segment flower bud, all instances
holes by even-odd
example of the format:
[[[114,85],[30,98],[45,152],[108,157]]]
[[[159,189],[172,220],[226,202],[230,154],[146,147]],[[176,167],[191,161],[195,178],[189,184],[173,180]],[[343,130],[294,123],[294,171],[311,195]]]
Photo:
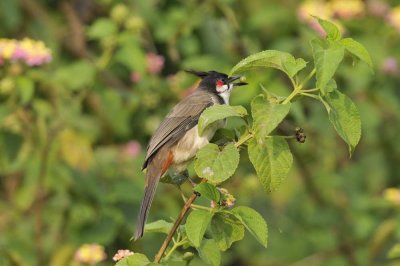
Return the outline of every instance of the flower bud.
[[[126,21],[124,25],[127,30],[135,32],[138,32],[144,27],[145,23],[141,17],[135,16],[130,16]]]
[[[121,24],[126,20],[129,14],[129,11],[126,5],[120,3],[116,5],[112,8],[110,16],[111,16],[112,20],[114,20],[116,23]]]
[[[191,252],[185,252],[183,255],[183,260],[188,261],[192,260],[194,258],[194,254]]]
[[[390,12],[387,19],[388,19],[389,23],[400,32],[400,6],[396,6],[398,7],[393,8]]]
[[[231,194],[229,193],[227,189],[223,188],[216,188],[220,191],[221,195],[220,206],[225,207],[232,208],[234,205],[236,201],[235,197]]]
[[[397,61],[395,57],[389,57],[387,58],[386,58],[381,67],[381,69],[385,74],[390,75],[396,75],[399,71],[398,65]]]
[[[9,77],[6,77],[0,81],[0,94],[6,95],[11,93],[14,89],[15,87],[15,83],[13,79]]]
[[[161,72],[164,66],[165,59],[163,56],[153,53],[148,53],[146,56],[147,70],[152,74],[157,74]]]
[[[395,205],[400,206],[400,189],[394,188],[389,188],[384,191],[384,198],[390,202]]]

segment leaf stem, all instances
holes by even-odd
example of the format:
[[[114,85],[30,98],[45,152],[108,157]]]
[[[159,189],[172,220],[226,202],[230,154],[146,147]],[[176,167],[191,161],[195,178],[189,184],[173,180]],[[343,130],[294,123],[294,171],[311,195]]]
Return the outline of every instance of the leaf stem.
[[[214,209],[209,207],[206,207],[201,205],[191,204],[192,209],[193,208],[200,209],[212,212],[213,210],[214,212]]]
[[[186,197],[183,192],[184,191],[180,190],[181,196],[183,201],[186,202],[187,201]]]
[[[314,68],[307,77],[303,80],[301,84],[299,85],[300,89],[314,76],[316,72],[316,68]]]
[[[282,104],[286,104],[290,102],[295,96],[302,92],[302,89],[305,84],[315,75],[316,71],[315,67],[310,73],[303,81],[299,86],[295,87],[291,94],[282,102]]]
[[[253,138],[253,134],[249,132],[248,131],[246,135],[242,135],[239,140],[235,143],[235,147],[237,148],[239,147],[252,138]]]
[[[313,98],[319,100],[321,99],[317,96],[318,95],[307,93],[301,92],[300,95],[301,95]]]
[[[319,90],[318,88],[315,88],[311,89],[302,89],[301,92],[315,92]]]
[[[293,87],[293,89],[297,88],[297,84],[293,78],[291,77],[289,77],[290,80]]]
[[[286,139],[294,139],[297,137],[293,135],[287,136],[281,136],[277,135],[277,137],[280,137]],[[264,138],[269,138],[276,137],[276,135],[274,136],[267,136]]]
[[[301,89],[301,87],[296,87],[292,92],[282,103],[282,104],[286,104],[290,102],[299,92]]]
[[[171,249],[168,251],[165,257],[165,259],[168,259],[177,248],[183,245],[187,242],[187,239],[185,238],[180,241],[176,242],[175,242]]]

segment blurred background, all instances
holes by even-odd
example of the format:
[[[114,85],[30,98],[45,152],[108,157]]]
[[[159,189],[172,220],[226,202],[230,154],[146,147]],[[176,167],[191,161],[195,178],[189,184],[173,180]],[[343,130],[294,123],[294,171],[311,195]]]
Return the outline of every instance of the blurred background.
[[[261,187],[244,149],[238,171],[224,186],[237,198],[236,205],[249,205],[261,213],[269,224],[269,242],[266,250],[249,235],[222,255],[222,265],[400,265],[400,90],[400,7],[398,1],[368,0],[297,1],[293,0],[124,0],[15,0],[0,2],[0,66],[0,265],[113,265],[112,257],[119,248],[143,253],[152,258],[162,243],[165,235],[148,233],[138,242],[130,242],[145,180],[141,168],[148,139],[170,108],[196,87],[197,79],[181,71],[187,68],[228,72],[232,66],[247,55],[267,49],[286,51],[312,61],[310,40],[323,33],[309,14],[332,20],[339,24],[344,35],[350,36],[365,45],[370,52],[375,66],[373,74],[364,63],[355,64],[349,56],[339,69],[337,79],[339,88],[354,100],[361,113],[363,131],[361,141],[350,160],[346,146],[332,129],[323,106],[312,99],[300,99],[294,104],[289,118],[279,130],[289,134],[297,125],[305,129],[307,140],[305,144],[291,143],[294,165],[289,176],[277,192],[268,195]],[[233,92],[231,103],[249,108],[251,98],[261,92],[260,85],[282,96],[290,94],[290,83],[275,69],[246,73],[249,85]],[[172,185],[160,184],[148,221],[175,219],[183,203],[178,190]],[[196,257],[189,265],[203,265]],[[183,190],[188,194],[191,188],[185,183]]]

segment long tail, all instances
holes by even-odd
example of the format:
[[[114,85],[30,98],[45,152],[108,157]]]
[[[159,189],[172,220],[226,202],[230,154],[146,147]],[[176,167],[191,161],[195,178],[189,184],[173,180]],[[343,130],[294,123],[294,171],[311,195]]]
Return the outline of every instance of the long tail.
[[[160,178],[165,172],[173,161],[173,158],[171,153],[166,154],[166,153],[162,148],[156,155],[153,160],[149,163],[147,167],[146,178],[146,184],[145,189],[144,196],[142,200],[138,217],[135,229],[134,238],[135,241],[143,236],[145,226],[148,215],[155,193]]]
[[[137,221],[134,235],[134,239],[135,241],[143,236],[144,231],[144,227],[146,222],[150,207],[154,197],[155,193],[160,177],[159,175],[155,176],[150,176],[146,175],[147,182],[143,199],[142,200],[138,217]]]

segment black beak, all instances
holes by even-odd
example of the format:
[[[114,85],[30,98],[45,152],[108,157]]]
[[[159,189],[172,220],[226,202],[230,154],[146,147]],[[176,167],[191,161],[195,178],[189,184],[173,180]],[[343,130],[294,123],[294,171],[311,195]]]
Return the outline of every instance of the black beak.
[[[241,82],[233,83],[234,81],[239,80],[243,77],[240,76],[233,76],[228,78],[229,83],[231,83],[234,87],[239,86],[247,85],[249,83],[245,82]]]

